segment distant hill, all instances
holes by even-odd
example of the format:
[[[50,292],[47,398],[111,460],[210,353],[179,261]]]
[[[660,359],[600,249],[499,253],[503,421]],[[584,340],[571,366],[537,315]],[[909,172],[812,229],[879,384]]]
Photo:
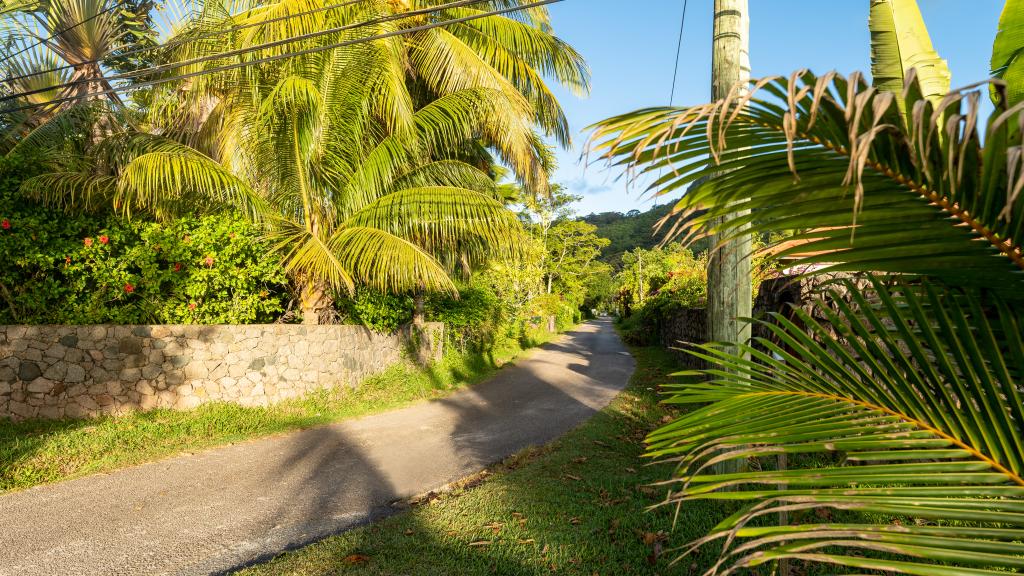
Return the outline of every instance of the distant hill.
[[[627,213],[615,212],[607,212],[587,215],[579,219],[597,226],[597,234],[610,240],[611,244],[602,251],[601,260],[618,267],[623,253],[638,247],[649,249],[654,247],[661,241],[662,235],[654,236],[653,229],[657,222],[668,215],[675,201],[673,200],[654,207],[644,212],[633,210]]]

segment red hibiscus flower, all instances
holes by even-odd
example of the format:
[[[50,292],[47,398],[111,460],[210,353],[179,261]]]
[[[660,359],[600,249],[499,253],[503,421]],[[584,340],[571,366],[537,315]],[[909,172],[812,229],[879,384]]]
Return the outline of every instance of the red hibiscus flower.
[[[180,272],[182,268],[182,267],[181,263],[175,263],[173,268],[174,272]]]
[[[106,235],[102,235],[98,238],[100,243],[105,245],[109,243],[109,239]]]
[[[84,240],[84,245],[87,247],[91,247],[93,244],[93,239],[87,236]]]
[[[207,267],[212,267],[214,264],[214,259],[213,257],[208,255],[205,259],[204,262]]]
[[[11,225],[8,219],[4,218],[0,223],[0,227],[2,227],[2,229],[7,230],[11,228]]]
[[[66,266],[71,264],[71,259],[69,255],[65,260],[65,264]]]
[[[134,292],[135,288],[132,284],[128,283],[127,282],[124,286],[124,291],[129,294]]]
[[[188,305],[188,309],[191,310],[195,310],[197,306],[198,305],[194,302],[192,302]]]

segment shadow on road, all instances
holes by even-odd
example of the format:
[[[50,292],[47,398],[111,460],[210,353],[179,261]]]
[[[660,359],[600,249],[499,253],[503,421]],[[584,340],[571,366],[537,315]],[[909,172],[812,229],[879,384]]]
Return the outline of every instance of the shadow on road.
[[[450,397],[430,402],[437,418],[449,429],[445,450],[455,454],[456,469],[436,471],[432,487],[437,487],[494,464],[529,446],[541,445],[557,438],[596,413],[622,389],[632,369],[632,360],[623,354],[615,336],[606,330],[580,330],[569,333],[563,341],[544,345],[526,361],[502,370],[488,381]],[[373,449],[345,435],[337,426],[316,431],[279,464],[274,475],[301,475],[302,491],[290,495],[274,513],[275,523],[293,526],[285,539],[277,538],[277,545],[231,569],[270,559],[275,554],[310,543],[397,512],[394,501],[416,495],[396,489],[388,479],[401,464],[368,457],[364,451]],[[453,548],[439,539],[434,542],[441,557],[459,556],[464,560],[478,561],[480,554]],[[523,574],[526,567],[514,564],[480,566],[490,574]],[[416,446],[410,445],[404,457],[423,460],[425,465],[442,454],[417,453]],[[594,349],[610,353],[595,365],[591,358]],[[429,533],[433,528],[424,527],[416,533]],[[423,422],[406,422],[413,428]]]

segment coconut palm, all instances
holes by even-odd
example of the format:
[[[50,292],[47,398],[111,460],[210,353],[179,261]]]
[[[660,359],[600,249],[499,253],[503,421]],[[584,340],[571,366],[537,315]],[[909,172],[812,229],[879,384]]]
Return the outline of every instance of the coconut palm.
[[[724,574],[786,560],[828,564],[839,573],[997,574],[1024,569],[1024,411],[1021,398],[1024,381],[1024,161],[1021,154],[1024,105],[1014,102],[1020,87],[994,81],[996,112],[979,127],[980,91],[968,89],[941,96],[910,72],[900,93],[868,86],[860,76],[798,74],[758,81],[749,95],[693,108],[646,110],[609,120],[597,128],[595,149],[613,161],[651,175],[667,169],[657,186],[666,192],[689,189],[677,207],[681,232],[690,238],[711,234],[786,232],[796,235],[778,254],[816,271],[867,274],[826,286],[809,310],[794,310],[764,319],[766,333],[734,352],[715,344],[700,346],[695,354],[723,368],[696,373],[693,382],[669,388],[669,403],[698,405],[693,411],[649,436],[649,455],[678,465],[665,502],[686,509],[686,502],[703,499],[740,503],[739,510],[685,550],[688,554],[710,543],[720,544],[720,554],[707,573]],[[996,48],[1024,36],[1013,20],[1024,7],[1016,0],[1007,3]],[[722,475],[709,470],[726,461],[757,462],[744,470]],[[789,470],[776,469],[774,456],[789,454]],[[793,525],[776,525],[780,511],[797,518]]]
[[[533,8],[425,30],[414,31],[378,42],[393,54],[390,67],[381,69],[378,98],[394,128],[408,126],[412,111],[434,100],[469,89],[486,88],[519,115],[520,132],[530,130],[530,137],[482,132],[480,140],[536,192],[546,190],[546,176],[551,167],[551,157],[540,135],[531,133],[536,126],[565,146],[571,139],[565,115],[546,82],[549,78],[574,92],[584,95],[589,89],[589,71],[581,55],[553,34],[546,9]],[[226,46],[243,49],[289,40],[284,44],[258,50],[247,58],[287,53],[322,43],[324,36],[296,41],[290,40],[336,28],[351,27],[337,37],[356,38],[408,30],[428,24],[487,13],[492,10],[518,7],[526,2],[491,1],[461,2],[459,7],[434,9],[454,3],[450,1],[367,0],[324,10],[322,4],[305,0],[285,0],[258,4],[235,0],[207,1],[195,21],[180,34],[181,38],[196,37],[201,41],[178,44],[166,57],[173,62],[208,57],[223,52]],[[187,92],[208,107],[210,95],[220,94],[226,76],[234,83],[253,72],[248,67],[230,75],[196,81]],[[486,149],[470,146],[463,150],[462,157],[481,166],[493,163]],[[209,37],[209,30],[235,30],[226,36]],[[404,91],[395,89],[400,83],[407,85]]]
[[[67,65],[70,71],[65,87],[60,90],[60,96],[87,99],[112,87],[104,77],[101,60],[131,41],[139,31],[114,0],[43,0],[38,2],[7,2],[3,7],[2,28],[6,36],[8,47],[14,53],[21,53],[31,61],[48,60],[49,68]],[[7,60],[9,75],[18,76],[28,72],[30,67],[19,63],[19,57]],[[42,80],[32,80],[33,85]],[[51,74],[43,78],[53,79]]]

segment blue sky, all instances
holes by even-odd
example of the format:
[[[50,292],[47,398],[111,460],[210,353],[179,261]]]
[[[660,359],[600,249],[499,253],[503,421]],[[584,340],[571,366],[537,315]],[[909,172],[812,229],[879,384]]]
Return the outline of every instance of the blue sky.
[[[576,206],[579,213],[648,209],[653,203],[615,179],[618,175],[597,164],[585,167],[578,161],[586,137],[581,130],[600,119],[643,107],[668,104],[672,80],[672,71],[683,0],[566,0],[550,8],[556,33],[584,54],[593,72],[593,89],[590,98],[581,100],[564,91],[557,91],[574,130],[575,150],[559,151],[559,169],[554,179],[585,198]],[[751,61],[754,77],[789,73],[804,66],[818,73],[834,69],[846,74],[854,70],[869,71],[868,0],[751,0]],[[969,84],[987,77],[990,51],[1003,1],[999,0],[918,0],[938,53],[949,61],[955,87]],[[709,99],[712,0],[689,0],[676,99],[676,105],[704,103]]]

